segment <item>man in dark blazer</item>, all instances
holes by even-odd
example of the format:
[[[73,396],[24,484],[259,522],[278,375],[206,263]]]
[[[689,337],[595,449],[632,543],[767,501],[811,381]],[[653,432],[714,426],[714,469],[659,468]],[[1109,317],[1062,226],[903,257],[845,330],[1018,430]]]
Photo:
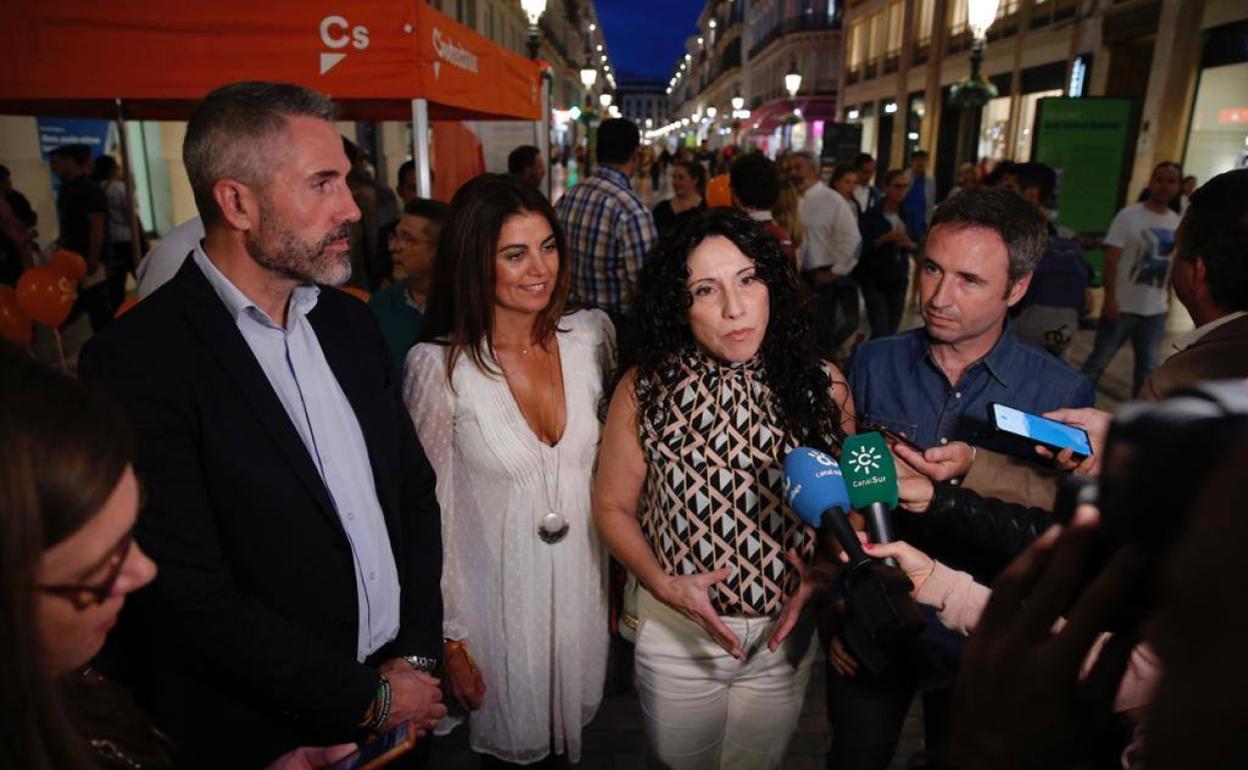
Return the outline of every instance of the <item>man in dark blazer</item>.
[[[1215,176],[1192,194],[1187,210],[1176,234],[1176,253],[1172,270],[1172,281],[1175,293],[1191,315],[1197,328],[1172,342],[1172,352],[1144,383],[1139,397],[1143,400],[1159,399],[1179,388],[1204,380],[1248,377],[1248,169],[1239,169]]]
[[[147,704],[175,744],[177,767],[259,767],[297,745],[338,743],[412,719],[425,731],[445,714],[437,680],[430,675],[441,653],[441,537],[434,476],[403,406],[383,339],[365,303],[336,289],[351,271],[346,235],[359,215],[346,184],[348,164],[333,124],[332,102],[298,86],[252,83],[224,87],[206,96],[188,124],[183,156],[207,235],[173,279],[83,348],[81,375],[115,389],[139,433],[138,472],[149,497],[135,535],[160,568],[152,588],[136,597],[118,630],[131,660],[140,659]]]

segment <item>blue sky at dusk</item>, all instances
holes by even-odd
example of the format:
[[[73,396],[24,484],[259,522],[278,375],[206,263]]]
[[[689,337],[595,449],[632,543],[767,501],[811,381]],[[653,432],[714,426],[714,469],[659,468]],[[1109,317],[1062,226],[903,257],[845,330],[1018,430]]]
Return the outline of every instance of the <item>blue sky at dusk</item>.
[[[677,60],[683,53],[684,39],[696,31],[696,19],[705,2],[701,0],[596,0],[597,13],[606,35],[608,52],[613,69],[624,75],[632,74],[644,77],[665,80],[669,78]]]

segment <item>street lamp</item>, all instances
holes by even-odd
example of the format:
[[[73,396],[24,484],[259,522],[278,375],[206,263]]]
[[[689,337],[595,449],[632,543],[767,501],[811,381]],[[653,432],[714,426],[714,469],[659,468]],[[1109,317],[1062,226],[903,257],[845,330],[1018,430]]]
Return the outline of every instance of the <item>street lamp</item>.
[[[786,89],[790,95],[791,99],[795,97],[800,88],[802,80],[802,76],[797,68],[796,61],[793,59],[789,71],[784,77],[784,83]]]
[[[603,110],[607,110],[610,106],[612,102],[612,96],[610,92],[605,91],[599,95],[599,101]]]
[[[644,120],[645,129],[651,129],[653,125],[653,120],[649,117]]]
[[[706,114],[709,119],[713,121],[715,118],[717,113],[717,109],[713,106],[708,106],[706,109]]]
[[[975,111],[980,110],[997,95],[997,88],[983,77],[982,70],[987,31],[995,19],[1001,0],[970,0],[968,10],[968,23],[972,36],[972,44],[970,54],[970,77],[951,86],[950,101],[960,108],[958,145],[959,149],[959,161],[973,160],[977,153],[977,140],[974,118]]]
[[[547,0],[521,0],[521,6],[529,21],[529,34],[528,43],[529,57],[537,60],[540,43],[538,23],[546,8]]]
[[[587,90],[592,88],[597,81],[598,71],[588,61],[580,68],[580,79],[583,85]]]
[[[740,111],[744,108],[745,100],[739,93],[732,97],[731,102],[734,111]]]

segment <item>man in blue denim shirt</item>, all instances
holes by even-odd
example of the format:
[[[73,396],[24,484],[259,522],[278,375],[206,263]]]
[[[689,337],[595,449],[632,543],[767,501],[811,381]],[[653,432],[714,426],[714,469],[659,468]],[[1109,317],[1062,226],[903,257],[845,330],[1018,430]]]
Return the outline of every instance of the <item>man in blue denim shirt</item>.
[[[919,281],[924,327],[861,345],[846,369],[860,426],[872,422],[905,436],[923,448],[940,447],[957,442],[992,446],[987,406],[994,401],[1038,414],[1058,408],[1092,406],[1095,397],[1093,384],[1055,356],[1014,336],[1007,319],[1007,310],[1023,297],[1046,246],[1047,224],[1035,208],[1014,193],[1004,189],[978,188],[963,192],[935,210],[920,266]],[[892,665],[878,678],[829,676],[829,708],[837,727],[829,758],[830,768],[884,768],[890,760],[917,680],[912,666]]]

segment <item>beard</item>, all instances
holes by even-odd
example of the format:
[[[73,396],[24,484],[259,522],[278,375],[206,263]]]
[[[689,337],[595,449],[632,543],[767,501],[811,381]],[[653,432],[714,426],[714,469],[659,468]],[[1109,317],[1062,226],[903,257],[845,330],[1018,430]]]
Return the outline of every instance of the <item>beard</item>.
[[[337,286],[344,284],[352,275],[351,251],[329,252],[329,245],[351,237],[351,223],[344,223],[331,231],[318,241],[313,242],[305,241],[284,227],[284,222],[275,216],[262,216],[261,226],[255,234],[247,232],[246,247],[253,260],[261,266],[283,277],[303,283],[313,283]]]

